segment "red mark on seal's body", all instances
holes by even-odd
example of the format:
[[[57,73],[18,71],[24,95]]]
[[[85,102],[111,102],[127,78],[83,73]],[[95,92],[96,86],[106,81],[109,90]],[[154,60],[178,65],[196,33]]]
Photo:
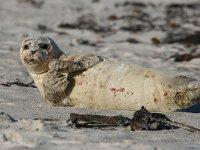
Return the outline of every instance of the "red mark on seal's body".
[[[168,93],[166,92],[165,91],[163,95],[165,96],[168,96]]]
[[[116,92],[118,90],[114,88],[109,89],[114,92]]]

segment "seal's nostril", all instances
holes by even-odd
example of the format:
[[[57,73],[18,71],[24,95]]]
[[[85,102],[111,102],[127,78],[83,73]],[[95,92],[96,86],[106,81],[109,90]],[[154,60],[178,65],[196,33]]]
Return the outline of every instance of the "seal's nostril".
[[[37,50],[31,50],[31,53],[34,54],[35,54]]]
[[[37,46],[32,46],[30,47],[29,48],[29,52],[30,50],[31,54],[35,54],[39,49],[39,47]]]

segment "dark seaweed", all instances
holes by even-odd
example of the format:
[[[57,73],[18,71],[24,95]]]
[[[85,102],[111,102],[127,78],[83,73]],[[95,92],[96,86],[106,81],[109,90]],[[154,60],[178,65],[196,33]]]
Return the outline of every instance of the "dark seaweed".
[[[25,87],[29,87],[36,88],[35,84],[34,86],[34,81],[32,81],[29,83],[24,83],[18,80],[16,81],[11,82],[1,83],[0,85],[5,86],[10,86],[15,85]]]
[[[70,122],[69,126],[73,127],[74,126],[77,128],[100,128],[100,129],[108,127],[126,127],[130,126],[130,127],[132,131],[143,130],[155,131],[158,130],[165,130],[181,128],[193,132],[200,132],[200,129],[175,121],[171,121],[166,115],[159,113],[152,113],[147,110],[143,105],[141,109],[135,112],[132,119],[120,115],[118,116],[107,116],[99,115],[79,114],[71,113],[68,122]]]
[[[93,16],[89,14],[85,15],[84,15],[79,18],[76,22],[72,23],[61,23],[57,26],[60,28],[76,29],[80,29],[91,30],[97,33],[104,32],[112,32],[112,28],[109,26],[102,26],[98,25],[94,17],[95,16]]]

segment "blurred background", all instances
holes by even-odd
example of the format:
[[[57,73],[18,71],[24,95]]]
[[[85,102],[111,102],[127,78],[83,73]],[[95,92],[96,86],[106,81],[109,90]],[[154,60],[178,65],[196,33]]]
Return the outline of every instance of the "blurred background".
[[[72,53],[85,54],[91,53],[105,56],[111,59],[128,63],[135,63],[143,66],[175,71],[179,73],[190,75],[200,79],[199,63],[200,53],[200,0],[111,0],[39,0],[16,0],[8,1],[0,0],[0,53],[2,57],[1,62],[1,78],[10,77],[5,75],[3,69],[6,68],[10,71],[12,76],[21,76],[20,73],[16,74],[17,70],[19,70],[19,66],[23,68],[19,59],[19,50],[22,40],[28,36],[32,35],[43,34],[49,36],[55,40],[63,51],[70,54]],[[7,68],[8,64],[11,65]]]
[[[80,54],[84,55],[90,53],[97,54],[117,61],[121,61],[127,63],[133,63],[149,67],[157,68],[167,71],[173,71],[200,79],[199,63],[200,53],[200,0],[55,0],[14,0],[10,1],[0,0],[0,53],[1,57],[0,76],[1,80],[28,77],[26,70],[22,65],[19,59],[19,51],[22,40],[28,36],[32,35],[43,34],[49,36],[55,40],[63,51],[70,54]]]

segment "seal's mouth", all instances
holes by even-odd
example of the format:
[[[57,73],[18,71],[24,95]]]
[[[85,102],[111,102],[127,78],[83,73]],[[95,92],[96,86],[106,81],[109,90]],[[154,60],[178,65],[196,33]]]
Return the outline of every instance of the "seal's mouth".
[[[34,59],[24,59],[24,61],[27,65],[32,66],[37,66],[41,64],[40,62]]]
[[[28,64],[33,64],[40,63],[36,60],[32,59],[28,60],[25,62]]]

